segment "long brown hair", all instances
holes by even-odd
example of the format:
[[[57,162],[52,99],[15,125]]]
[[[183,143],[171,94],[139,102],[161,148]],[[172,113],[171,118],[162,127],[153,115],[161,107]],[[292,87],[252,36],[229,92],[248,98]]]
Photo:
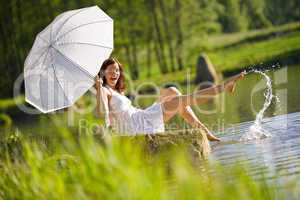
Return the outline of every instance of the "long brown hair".
[[[104,61],[98,74],[99,77],[103,77],[103,86],[107,84],[107,80],[106,80],[105,76],[103,76],[104,72],[107,68],[109,65],[117,63],[119,67],[120,71],[120,75],[115,87],[115,88],[119,93],[124,92],[125,88],[125,79],[123,67],[121,63],[115,58],[109,58]]]

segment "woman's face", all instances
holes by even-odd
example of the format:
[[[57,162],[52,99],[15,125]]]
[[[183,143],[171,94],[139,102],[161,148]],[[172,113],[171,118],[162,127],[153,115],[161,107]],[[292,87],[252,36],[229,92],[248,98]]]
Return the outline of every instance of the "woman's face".
[[[118,64],[116,63],[109,65],[104,72],[105,78],[106,78],[106,82],[109,86],[113,88],[115,87],[118,80],[120,76],[120,68]]]

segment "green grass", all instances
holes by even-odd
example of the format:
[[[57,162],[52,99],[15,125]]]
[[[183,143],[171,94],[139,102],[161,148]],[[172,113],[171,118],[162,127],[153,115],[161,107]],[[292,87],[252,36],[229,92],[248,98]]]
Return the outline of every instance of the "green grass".
[[[256,30],[247,32],[227,34],[209,36],[200,38],[196,35],[186,39],[184,52],[185,62],[185,68],[191,70],[192,74],[191,74],[194,79],[197,58],[202,53],[207,53],[218,73],[220,73],[242,69],[249,66],[258,65],[264,62],[272,61],[272,63],[276,63],[283,55],[286,56],[300,50],[300,22],[292,23],[266,29]],[[151,77],[146,76],[147,72],[145,68],[140,68],[141,76],[139,80],[135,81],[138,84],[146,80],[161,80],[156,83],[165,82],[178,82],[182,81],[182,72],[171,72],[168,74],[161,74],[158,67],[157,63],[154,62],[151,69],[152,70]],[[145,52],[143,51],[140,53],[142,54],[141,58],[146,57]],[[141,63],[144,63],[142,59]]]
[[[272,39],[255,43],[249,43],[230,48],[223,50],[223,49],[213,52],[209,52],[208,55],[215,66],[217,71],[221,72],[226,71],[234,70],[240,68],[244,68],[251,65],[256,65],[262,63],[260,62],[268,61],[272,59],[280,56],[285,53],[291,52],[295,50],[300,50],[300,32],[296,32],[288,34],[281,37],[277,37]]]
[[[19,132],[1,139],[0,199],[279,199],[283,198],[285,188],[280,191],[273,183],[268,183],[266,179],[255,180],[248,175],[247,167],[240,165],[227,169],[202,161],[201,167],[192,165],[186,153],[185,148],[172,148],[157,156],[148,154],[138,145],[131,140],[108,136],[103,139],[89,134],[82,134],[79,138],[62,126],[58,126],[56,131],[51,136],[47,146],[43,140],[31,139]],[[294,196],[300,193],[293,188]]]
[[[9,109],[7,108],[16,107],[18,105],[20,105],[24,103],[25,101],[24,96],[19,96],[13,99],[0,99],[0,110]]]
[[[278,33],[278,34],[286,32],[290,32],[295,31],[300,29],[300,22],[293,22],[295,23],[290,23],[279,26],[276,26],[268,28],[249,31],[247,32],[230,33],[219,35],[218,35],[207,37],[206,43],[208,43],[204,46],[208,49],[214,49],[221,48],[234,44],[239,43],[250,38],[254,38],[253,39],[266,36],[273,33]]]

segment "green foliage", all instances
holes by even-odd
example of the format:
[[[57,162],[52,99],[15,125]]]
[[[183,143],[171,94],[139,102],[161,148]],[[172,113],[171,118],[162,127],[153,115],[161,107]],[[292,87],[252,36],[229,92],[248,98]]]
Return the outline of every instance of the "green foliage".
[[[221,0],[220,2],[223,4],[224,8],[223,12],[220,15],[219,19],[221,23],[223,26],[223,31],[226,32],[238,32],[245,31],[248,29],[249,25],[249,20],[245,4],[240,0]]]
[[[9,108],[11,107],[15,107],[15,106],[23,104],[25,101],[24,96],[19,96],[13,99],[1,99],[0,102],[0,110],[4,110]]]
[[[136,145],[130,140],[126,140],[116,137],[107,137],[100,141],[91,135],[82,135],[78,143],[71,132],[61,127],[57,133],[53,133],[52,137],[64,135],[61,141],[52,140],[54,149],[50,149],[38,140],[30,140],[25,137],[18,137],[18,144],[21,156],[11,158],[10,149],[1,150],[1,155],[7,155],[1,158],[0,178],[0,197],[4,199],[101,199],[207,199],[270,199],[281,198],[284,190],[278,191],[275,185],[267,182],[264,178],[259,181],[250,177],[245,166],[237,165],[231,168],[223,168],[217,165],[203,162],[201,166],[196,167],[191,164],[182,148],[171,149],[160,156],[150,157],[145,154],[140,145]],[[9,144],[16,144],[15,142]]]
[[[177,70],[181,67],[190,64],[190,54],[197,54],[207,46],[207,35],[216,34],[222,32],[238,32],[250,29],[262,28],[299,20],[300,9],[297,0],[284,1],[280,0],[273,1],[269,0],[209,0],[188,0],[180,1],[176,0],[166,1],[158,0],[140,1],[128,0],[124,1],[102,0],[92,1],[88,0],[72,1],[58,0],[52,1],[25,1],[15,0],[7,1],[1,0],[0,15],[0,69],[3,75],[0,81],[1,98],[12,98],[13,83],[23,70],[23,64],[37,34],[41,31],[59,14],[67,10],[80,8],[94,5],[98,5],[114,19],[115,41],[115,47],[113,55],[119,58],[125,66],[126,70],[133,79]],[[194,44],[197,48],[189,49]]]
[[[271,26],[271,23],[267,18],[264,11],[266,7],[266,3],[265,1],[257,0],[247,0],[246,3],[249,15],[251,20],[250,21],[250,29],[266,28],[267,27]]]
[[[287,1],[283,0],[265,0],[267,6],[266,7],[264,13],[265,11],[265,15],[272,23],[272,24],[276,25],[300,20],[300,9],[299,2],[296,0],[291,0]]]
[[[206,52],[214,65],[218,73],[222,73],[235,71],[243,69],[247,67],[257,65],[261,63],[270,64],[270,65],[278,63],[282,65],[299,63],[300,62],[297,55],[299,55],[300,42],[299,37],[300,23],[298,22],[270,28],[239,33],[235,33],[218,35],[212,35],[205,38],[206,43],[205,47],[200,44],[203,39],[198,38],[190,39],[194,41],[185,45],[186,52],[186,68],[184,71],[180,71],[161,76],[158,72],[149,79],[143,77],[139,80],[135,81],[136,85],[142,84],[146,80],[150,80],[157,83],[163,83],[172,82],[178,84],[180,83],[183,88],[185,88],[186,78],[186,71],[190,71],[191,78],[194,78],[196,70],[195,71],[196,61],[201,52]],[[141,71],[141,74],[145,74],[145,71]],[[157,71],[155,65],[153,70]],[[202,51],[196,49],[202,49]]]
[[[3,113],[0,113],[0,129],[3,128],[7,128],[11,126],[12,122],[11,118],[7,115]]]

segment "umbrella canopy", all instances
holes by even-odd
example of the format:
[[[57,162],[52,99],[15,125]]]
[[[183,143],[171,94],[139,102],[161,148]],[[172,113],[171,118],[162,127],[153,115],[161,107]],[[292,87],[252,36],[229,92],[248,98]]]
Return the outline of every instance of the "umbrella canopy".
[[[70,106],[88,90],[93,86],[95,77],[99,71],[103,61],[109,57],[113,49],[113,20],[97,6],[80,9],[65,12],[56,17],[53,22],[37,35],[32,48],[25,61],[24,71],[25,87],[25,97],[26,101],[44,113],[50,112]]]

